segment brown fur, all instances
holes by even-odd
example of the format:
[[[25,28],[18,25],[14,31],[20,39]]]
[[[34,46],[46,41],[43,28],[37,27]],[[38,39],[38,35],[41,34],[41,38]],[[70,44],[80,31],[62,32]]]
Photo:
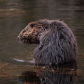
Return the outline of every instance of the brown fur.
[[[35,64],[57,64],[62,63],[69,62],[76,59],[77,49],[77,45],[76,40],[74,35],[67,25],[61,21],[57,20],[40,20],[38,21],[29,23],[21,32],[18,37],[18,39],[21,43],[25,43],[27,44],[31,43],[31,44],[35,43],[38,44],[38,45],[35,50],[34,53]]]

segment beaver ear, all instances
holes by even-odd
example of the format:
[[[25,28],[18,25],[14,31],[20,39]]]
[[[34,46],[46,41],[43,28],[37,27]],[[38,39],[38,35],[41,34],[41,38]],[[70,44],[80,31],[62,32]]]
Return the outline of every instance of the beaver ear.
[[[45,26],[46,29],[48,29],[48,26]]]
[[[33,22],[32,24],[29,25],[33,28],[35,25]]]
[[[53,28],[57,29],[57,25],[55,21],[53,21],[50,25],[51,28],[53,29]]]
[[[51,24],[52,28],[57,29],[55,30],[60,30],[66,27],[63,25],[65,25],[62,21],[56,20],[55,22],[54,20]]]

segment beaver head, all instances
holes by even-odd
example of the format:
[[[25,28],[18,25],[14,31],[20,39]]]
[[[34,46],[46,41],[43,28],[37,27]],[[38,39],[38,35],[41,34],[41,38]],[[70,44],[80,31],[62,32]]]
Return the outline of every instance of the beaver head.
[[[48,24],[47,20],[42,20],[40,21],[32,22],[27,25],[20,33],[17,38],[21,43],[27,44],[31,44],[36,43],[34,44],[39,44],[40,42],[41,37],[42,37],[47,33],[49,32],[47,32],[49,28],[49,22]]]

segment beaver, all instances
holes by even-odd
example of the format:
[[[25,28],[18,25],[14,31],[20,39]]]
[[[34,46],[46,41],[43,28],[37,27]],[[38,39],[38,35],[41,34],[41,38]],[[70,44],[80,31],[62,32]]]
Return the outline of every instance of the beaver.
[[[70,29],[63,21],[55,20],[49,20],[46,19],[42,20],[31,22],[21,31],[17,38],[21,43],[26,44],[38,44],[34,51],[34,56],[35,64],[40,64],[45,65],[47,64],[49,65],[56,64],[54,65],[66,63],[72,61],[72,60],[76,60],[77,50],[77,44],[76,39],[73,33]]]

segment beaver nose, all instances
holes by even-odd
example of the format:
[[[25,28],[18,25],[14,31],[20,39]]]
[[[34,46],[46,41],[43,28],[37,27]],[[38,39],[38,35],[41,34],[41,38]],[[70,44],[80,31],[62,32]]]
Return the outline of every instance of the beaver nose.
[[[19,40],[19,36],[18,35],[17,40]]]

